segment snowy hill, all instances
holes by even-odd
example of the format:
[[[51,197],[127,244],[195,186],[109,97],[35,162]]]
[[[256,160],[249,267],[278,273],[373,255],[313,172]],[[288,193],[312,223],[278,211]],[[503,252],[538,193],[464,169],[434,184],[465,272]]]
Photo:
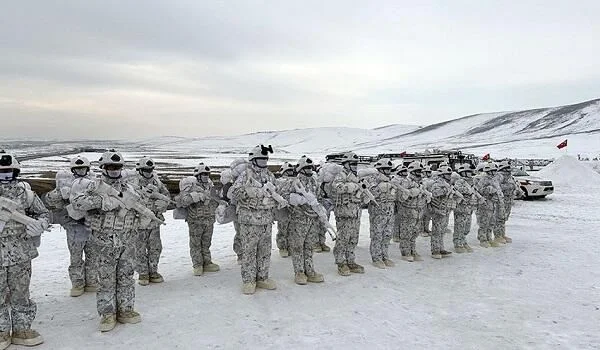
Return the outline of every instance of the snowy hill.
[[[379,151],[383,152],[403,150],[418,150],[428,148],[453,148],[466,150],[481,154],[490,152],[513,157],[542,157],[553,156],[557,154],[556,144],[565,139],[570,139],[569,150],[578,153],[597,155],[600,151],[600,99],[597,99],[572,105],[512,112],[478,114],[427,126],[408,133],[381,140],[374,140],[357,146],[360,151],[373,153]]]
[[[199,153],[246,153],[248,148],[259,143],[272,144],[280,155],[311,154],[315,156],[337,151],[354,150],[361,154],[374,154],[383,152],[420,151],[433,148],[448,149],[459,149],[477,154],[492,153],[492,156],[529,157],[555,157],[562,154],[554,147],[564,139],[569,139],[569,152],[593,156],[600,154],[600,98],[572,105],[512,112],[487,113],[468,116],[423,127],[397,124],[373,129],[364,129],[340,127],[311,128],[280,131],[267,131],[231,137],[210,137],[194,138],[164,137],[140,142],[141,149],[148,151],[161,151]]]

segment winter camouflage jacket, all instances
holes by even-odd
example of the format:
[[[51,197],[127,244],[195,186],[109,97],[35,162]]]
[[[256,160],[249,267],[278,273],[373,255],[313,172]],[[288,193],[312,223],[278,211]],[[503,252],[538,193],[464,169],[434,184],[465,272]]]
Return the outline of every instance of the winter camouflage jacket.
[[[332,183],[332,192],[334,199],[334,211],[336,218],[359,218],[361,213],[361,205],[362,201],[359,190],[360,184],[357,176],[345,169],[337,175]]]
[[[395,204],[397,196],[397,190],[391,182],[390,178],[383,174],[379,173],[375,176],[371,176],[371,186],[369,189],[375,198],[377,204],[370,202],[368,208],[369,214],[372,216],[390,216],[394,215],[395,209]]]
[[[496,178],[487,174],[483,174],[478,176],[474,186],[475,190],[485,199],[484,203],[480,204],[479,209],[482,210],[494,210],[494,206],[503,203],[503,194],[499,184],[496,179]]]
[[[167,188],[158,177],[155,173],[151,178],[147,178],[139,174],[137,174],[131,181],[132,184],[141,196],[142,203],[155,214],[155,216],[164,221],[164,217],[163,213],[168,209],[169,202],[159,198],[153,195],[154,191],[170,200],[170,194]],[[144,224],[140,223],[139,229],[149,229],[159,227],[160,223],[152,221]]]
[[[187,212],[186,221],[215,221],[215,211],[219,203],[216,198],[216,193],[212,181],[205,183],[199,182],[197,178],[193,176],[184,178],[180,182],[180,193],[176,199],[178,207],[186,208]],[[195,193],[200,198],[199,202],[194,200],[192,193]]]
[[[39,237],[33,238],[27,234],[26,226],[13,220],[10,220],[4,223],[0,236],[0,263],[2,267],[6,267],[15,265],[32,260],[38,256],[37,246],[39,245]],[[23,182],[12,181],[7,184],[0,184],[0,196],[13,201],[19,204],[17,211],[35,219],[43,220],[49,223],[49,213],[40,199],[30,188],[28,184]]]
[[[472,185],[472,178],[461,177],[455,181],[453,185],[456,191],[462,195],[464,199],[458,204],[454,210],[455,212],[469,214],[473,212],[476,209],[480,202],[480,198],[479,194],[475,191]]]
[[[122,208],[109,209],[106,205],[105,201],[110,201],[110,198],[95,191],[98,185],[103,182],[120,192],[128,191],[138,196],[139,195],[135,188],[124,179],[111,179],[103,177],[89,181],[83,181],[77,186],[83,188],[77,193],[71,196],[71,202],[74,208],[77,210],[86,212],[86,221],[92,230],[92,235],[91,239],[94,243],[106,246],[121,247],[132,243],[135,238],[133,232],[139,227],[139,216],[136,211]]]
[[[275,188],[275,179],[272,173],[267,169],[262,169],[249,165],[247,169],[237,178],[231,187],[228,192],[228,196],[236,205],[237,222],[241,224],[250,225],[271,225],[274,221],[274,210],[277,204],[268,190],[262,186],[269,183]]]

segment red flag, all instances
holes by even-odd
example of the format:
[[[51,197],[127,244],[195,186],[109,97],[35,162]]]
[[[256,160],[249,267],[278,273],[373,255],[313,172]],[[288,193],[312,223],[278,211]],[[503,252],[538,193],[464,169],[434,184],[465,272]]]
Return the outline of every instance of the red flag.
[[[398,155],[401,157],[402,157],[406,156],[407,152],[405,151],[402,152]]]
[[[489,154],[485,154],[482,158],[483,161],[486,161],[490,159],[490,154],[488,153]]]
[[[564,140],[564,141],[557,145],[557,148],[560,149],[567,147],[567,139]]]

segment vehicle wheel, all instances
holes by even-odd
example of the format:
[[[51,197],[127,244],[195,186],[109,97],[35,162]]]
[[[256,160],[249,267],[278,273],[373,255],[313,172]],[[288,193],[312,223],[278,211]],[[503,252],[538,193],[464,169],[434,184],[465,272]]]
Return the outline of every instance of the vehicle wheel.
[[[521,191],[522,190],[524,194],[521,198],[525,200],[529,199],[529,196],[526,188],[525,187],[521,187]]]

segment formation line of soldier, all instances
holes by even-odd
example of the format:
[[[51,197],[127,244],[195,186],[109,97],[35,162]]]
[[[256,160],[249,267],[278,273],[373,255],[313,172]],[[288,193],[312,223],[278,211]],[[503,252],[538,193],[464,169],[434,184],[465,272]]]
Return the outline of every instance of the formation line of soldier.
[[[450,213],[454,214],[453,244],[455,253],[473,252],[466,239],[475,213],[479,227],[478,238],[482,248],[497,247],[512,241],[505,233],[505,224],[508,219],[517,188],[508,163],[481,163],[476,170],[466,163],[455,170],[443,163],[434,171],[417,161],[395,167],[389,159],[381,159],[372,167],[358,169],[358,156],[351,152],[344,154],[341,164],[327,163],[317,166],[310,157],[302,156],[296,164],[283,163],[276,177],[267,168],[272,146],[258,145],[250,151],[247,159],[236,160],[221,175],[221,189],[217,190],[210,178],[211,169],[201,162],[195,169],[193,175],[180,181],[180,194],[172,199],[166,187],[157,177],[154,160],[144,157],[137,162],[135,175],[124,171],[125,161],[119,151],[106,151],[99,160],[100,176],[92,176],[90,161],[81,155],[71,160],[69,170],[56,173],[56,188],[39,198],[26,182],[19,181],[20,165],[15,157],[2,151],[0,155],[0,260],[2,264],[0,326],[0,350],[14,344],[33,346],[43,342],[41,335],[30,327],[36,313],[36,305],[29,297],[31,260],[37,256],[41,233],[49,229],[51,211],[54,222],[64,227],[70,256],[68,272],[72,285],[70,295],[76,297],[88,292],[96,292],[100,332],[110,331],[119,323],[140,323],[141,317],[135,309],[135,271],[141,286],[164,282],[158,269],[162,249],[160,230],[168,206],[175,205],[174,218],[186,220],[189,228],[189,246],[194,275],[220,271],[212,259],[210,249],[215,221],[221,224],[232,222],[235,229],[233,247],[241,267],[242,290],[243,294],[254,294],[257,289],[276,290],[276,282],[269,277],[273,223],[277,221],[276,241],[281,257],[291,257],[294,280],[299,285],[324,282],[325,278],[314,266],[313,253],[331,251],[325,242],[328,233],[335,242],[333,253],[338,272],[342,276],[365,273],[365,268],[356,261],[355,249],[358,243],[362,208],[367,207],[370,224],[370,253],[373,266],[383,269],[394,267],[389,250],[391,241],[398,242],[403,262],[423,261],[416,248],[416,238],[431,225],[431,258],[440,259],[452,254],[444,248],[443,236],[447,229]],[[331,211],[335,216],[335,228],[329,222]]]

